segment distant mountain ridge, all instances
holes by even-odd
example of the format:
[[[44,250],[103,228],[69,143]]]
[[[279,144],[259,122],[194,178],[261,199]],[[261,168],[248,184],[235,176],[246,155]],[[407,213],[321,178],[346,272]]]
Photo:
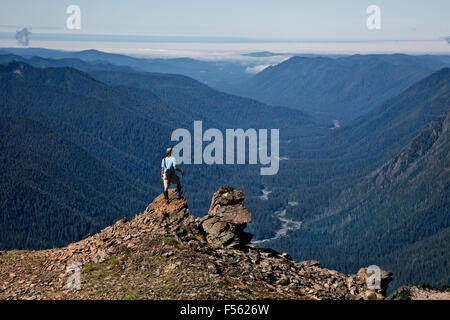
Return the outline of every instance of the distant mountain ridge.
[[[364,114],[388,99],[400,93],[414,83],[424,78],[439,69],[449,65],[447,61],[434,56],[412,56],[396,54],[397,55],[357,55],[342,57],[334,59],[325,57],[293,57],[275,66],[269,67],[256,75],[251,79],[235,88],[234,93],[250,97],[269,104],[287,106],[333,119],[341,120],[346,123]]]
[[[191,77],[199,81],[217,89],[221,89],[230,83],[239,82],[252,76],[246,70],[247,66],[237,62],[229,61],[206,61],[189,58],[151,58],[135,57],[127,55],[104,52],[92,49],[80,51],[63,51],[38,48],[0,48],[0,54],[14,54],[29,58],[36,56],[49,59],[77,59],[96,64],[106,63],[121,67],[131,68],[137,71],[146,72],[154,72],[180,74]]]
[[[145,94],[155,95],[166,102],[166,105],[176,106],[179,112],[189,113],[190,119],[202,119],[206,123],[210,122],[212,126],[226,128],[239,127],[274,127],[286,129],[287,125],[293,129],[305,124],[316,122],[310,115],[294,109],[280,107],[280,109],[246,98],[239,97],[220,92],[211,88],[204,84],[189,77],[177,74],[173,74],[149,72],[138,72],[128,67],[117,66],[100,61],[87,62],[79,59],[46,59],[34,56],[30,58],[9,54],[0,56],[0,62],[23,62],[39,68],[57,68],[70,67],[85,72],[94,78],[108,85],[118,87],[126,87],[127,92],[132,88],[141,89],[135,91],[142,94],[146,89]],[[172,112],[172,117],[177,117],[176,112]]]
[[[114,70],[131,72],[134,71],[132,68],[125,66],[119,66],[109,63],[101,61],[91,62],[89,63],[80,59],[76,58],[68,58],[58,59],[44,58],[37,56],[33,56],[26,58],[22,56],[13,54],[4,54],[0,56],[0,63],[8,63],[14,61],[19,61],[24,62],[31,65],[35,67],[43,68],[54,67],[71,67],[79,70],[84,72],[106,70]]]
[[[309,130],[314,130],[314,126],[318,126],[315,119],[308,114],[295,109],[269,106],[251,99],[232,95],[217,91],[191,78],[185,76],[168,74],[135,72],[133,73],[117,71],[94,71],[89,74],[100,81],[113,86],[120,85],[148,90],[185,114],[191,114],[197,119],[202,119],[206,123],[211,122],[211,124],[219,128],[280,128],[285,138],[297,135],[303,126]]]
[[[366,114],[356,119],[349,125],[334,131],[330,135],[331,144],[338,146],[336,152],[342,154],[345,149],[350,149],[357,146],[361,154],[379,153],[386,152],[386,156],[394,156],[393,151],[396,153],[411,140],[428,124],[450,108],[450,68],[443,68],[414,84],[403,92],[395,97],[386,101]]]

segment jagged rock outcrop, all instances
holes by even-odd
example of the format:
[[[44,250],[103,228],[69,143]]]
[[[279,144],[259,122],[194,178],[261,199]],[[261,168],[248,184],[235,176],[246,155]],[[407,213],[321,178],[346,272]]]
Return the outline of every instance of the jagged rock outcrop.
[[[205,216],[201,221],[202,228],[206,234],[207,241],[216,246],[242,246],[250,243],[252,236],[250,233],[244,232],[247,223],[251,222],[251,214],[244,206],[244,195],[242,189],[234,189],[230,187],[222,187],[213,196],[209,212]]]
[[[388,286],[389,284],[392,280],[392,271],[380,270],[379,280],[378,278],[377,281],[379,281],[378,287],[379,286],[378,294],[380,294],[376,297],[380,298],[380,295],[385,297]],[[377,284],[374,277],[371,277],[371,271],[373,271],[374,270],[369,271],[368,268],[362,268],[357,272],[356,279],[357,281],[361,283],[367,283],[373,286]]]
[[[63,248],[37,251],[0,251],[0,299],[220,299],[383,299],[383,290],[372,290],[367,288],[367,279],[363,268],[355,275],[348,275],[320,267],[316,260],[296,262],[286,253],[279,253],[273,250],[260,248],[249,243],[251,235],[244,232],[245,224],[251,221],[251,215],[243,204],[244,196],[241,190],[228,187],[220,189],[214,194],[209,212],[202,218],[195,218],[190,214],[186,200],[177,200],[173,190],[169,191],[170,205],[165,205],[163,195],[158,196],[143,212],[130,220],[122,219],[98,233]],[[78,270],[80,286],[75,288],[68,285],[74,270]],[[386,285],[389,278],[388,273],[384,273]]]

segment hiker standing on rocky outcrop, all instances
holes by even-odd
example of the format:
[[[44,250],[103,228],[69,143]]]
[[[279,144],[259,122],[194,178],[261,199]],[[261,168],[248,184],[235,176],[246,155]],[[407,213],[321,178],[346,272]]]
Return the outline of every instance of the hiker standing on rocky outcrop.
[[[166,151],[166,157],[162,159],[161,168],[161,177],[163,181],[164,185],[164,196],[166,204],[170,203],[169,202],[168,193],[168,189],[170,184],[177,184],[176,192],[177,190],[177,199],[181,199],[182,193],[182,188],[179,177],[176,173],[178,170],[184,177],[184,171],[176,166],[176,159],[172,155],[172,148],[168,148]]]

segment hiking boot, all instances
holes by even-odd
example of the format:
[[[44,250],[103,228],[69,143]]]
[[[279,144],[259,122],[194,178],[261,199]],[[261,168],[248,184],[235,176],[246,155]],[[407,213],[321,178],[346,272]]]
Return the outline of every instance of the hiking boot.
[[[168,204],[169,204],[169,199],[165,199],[165,203]]]
[[[176,195],[178,200],[182,199],[181,198],[181,192],[177,192]]]

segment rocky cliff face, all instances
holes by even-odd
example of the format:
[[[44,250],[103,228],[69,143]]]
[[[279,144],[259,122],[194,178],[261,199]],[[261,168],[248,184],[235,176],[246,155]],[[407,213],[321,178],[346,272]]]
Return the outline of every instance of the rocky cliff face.
[[[390,184],[406,179],[420,166],[420,162],[428,160],[427,167],[431,168],[437,163],[437,159],[432,161],[433,157],[442,149],[444,150],[448,149],[448,132],[450,125],[450,111],[448,111],[430,123],[395,157],[380,168],[369,175],[370,178],[374,179],[376,185],[382,188]]]
[[[381,271],[381,289],[369,289],[367,285],[369,276],[363,267],[356,275],[347,275],[320,267],[318,260],[296,262],[286,253],[279,253],[269,249],[263,249],[250,244],[251,234],[244,232],[246,224],[251,221],[251,214],[244,206],[244,196],[242,190],[226,187],[220,189],[214,194],[209,212],[202,218],[195,218],[189,214],[188,204],[184,199],[177,200],[172,190],[169,195],[171,203],[166,206],[162,195],[156,198],[142,214],[136,216],[130,221],[122,219],[98,233],[63,248],[37,251],[5,251],[0,253],[0,299],[225,299],[381,299],[392,276],[389,272]]]

